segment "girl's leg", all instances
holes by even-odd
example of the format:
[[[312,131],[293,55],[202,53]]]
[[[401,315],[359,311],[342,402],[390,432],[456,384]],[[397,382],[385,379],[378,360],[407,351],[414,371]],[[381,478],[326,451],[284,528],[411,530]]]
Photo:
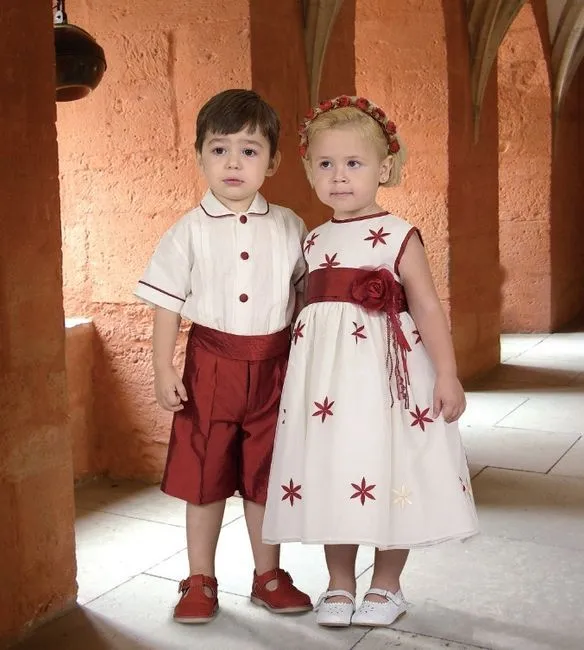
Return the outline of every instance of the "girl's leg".
[[[371,587],[389,591],[395,594],[400,590],[400,576],[407,560],[409,552],[407,549],[401,549],[381,551],[377,549],[375,554],[374,571],[371,583]],[[367,600],[378,602],[385,602],[386,599],[381,596],[372,594],[367,596]]]
[[[325,555],[330,578],[328,590],[344,590],[354,595],[356,591],[355,565],[358,545],[340,545],[325,545]],[[327,602],[349,602],[348,598],[340,596],[330,598]]]

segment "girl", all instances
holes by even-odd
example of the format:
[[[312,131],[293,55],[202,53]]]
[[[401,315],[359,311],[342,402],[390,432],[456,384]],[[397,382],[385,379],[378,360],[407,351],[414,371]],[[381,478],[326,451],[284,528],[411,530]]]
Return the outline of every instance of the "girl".
[[[465,397],[457,375],[449,329],[433,283],[418,229],[382,209],[376,201],[377,188],[397,185],[405,154],[395,126],[379,108],[366,99],[340,96],[313,109],[302,124],[300,149],[308,177],[320,200],[334,210],[333,218],[310,233],[303,247],[309,270],[306,305],[296,321],[271,470],[263,535],[267,543],[298,541],[323,544],[331,582],[317,604],[317,623],[330,626],[389,626],[406,611],[406,604],[400,588],[400,576],[410,549],[476,534],[477,522],[464,450],[456,422],[465,409]],[[371,588],[355,612],[355,562],[358,544],[377,547]]]

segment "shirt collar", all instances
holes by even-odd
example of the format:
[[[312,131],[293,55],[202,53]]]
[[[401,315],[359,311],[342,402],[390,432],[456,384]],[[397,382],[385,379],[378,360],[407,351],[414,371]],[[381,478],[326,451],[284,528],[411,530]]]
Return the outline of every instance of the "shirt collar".
[[[200,206],[207,215],[213,217],[220,217],[235,216],[235,213],[231,211],[220,202],[211,191],[208,189],[200,203]],[[264,215],[268,213],[269,209],[269,205],[265,198],[258,192],[255,197],[246,213],[247,214]]]

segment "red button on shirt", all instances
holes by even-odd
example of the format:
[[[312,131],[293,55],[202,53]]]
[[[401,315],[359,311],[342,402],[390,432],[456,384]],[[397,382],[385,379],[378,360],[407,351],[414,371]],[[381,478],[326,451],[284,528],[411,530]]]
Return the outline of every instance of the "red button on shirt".
[[[247,294],[241,294],[239,298],[239,300],[243,303],[247,302],[248,301],[248,297]]]
[[[240,255],[241,259],[246,260],[250,259],[249,258],[249,253],[248,253],[244,251]]]
[[[247,223],[247,216],[243,215],[241,216],[240,217],[240,222],[243,224]]]

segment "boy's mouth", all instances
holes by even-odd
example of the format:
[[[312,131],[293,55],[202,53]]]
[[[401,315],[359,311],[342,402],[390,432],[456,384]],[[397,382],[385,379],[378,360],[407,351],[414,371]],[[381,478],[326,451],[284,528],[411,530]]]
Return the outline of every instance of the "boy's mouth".
[[[244,181],[240,179],[234,178],[228,178],[223,180],[224,183],[228,185],[234,186],[238,186],[242,184],[243,184]]]

